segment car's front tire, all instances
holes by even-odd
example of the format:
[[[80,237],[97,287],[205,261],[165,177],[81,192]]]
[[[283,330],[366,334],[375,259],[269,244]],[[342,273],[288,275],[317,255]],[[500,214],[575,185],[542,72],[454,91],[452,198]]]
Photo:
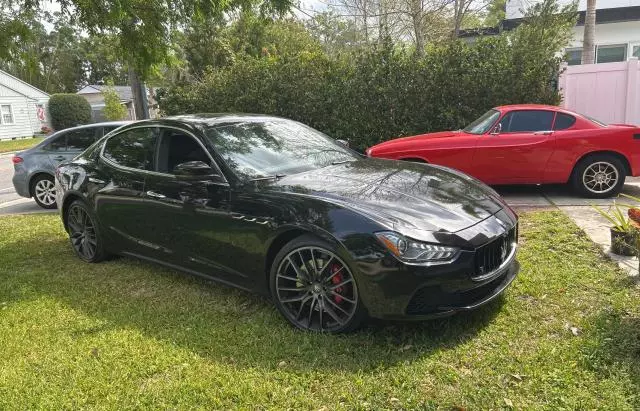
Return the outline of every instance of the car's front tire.
[[[57,207],[55,185],[53,177],[47,174],[41,174],[36,176],[31,183],[31,194],[38,205],[43,208],[48,209],[54,209]]]
[[[626,170],[624,165],[620,159],[615,156],[607,154],[597,154],[586,157],[579,162],[574,169],[571,180],[574,190],[582,196],[590,198],[606,198],[614,196],[620,193],[624,185],[626,174]]]
[[[340,333],[354,330],[360,326],[366,316],[366,311],[362,303],[355,278],[350,267],[338,254],[334,245],[310,235],[304,235],[293,240],[282,248],[275,258],[270,271],[270,287],[272,296],[276,306],[281,313],[291,324],[300,329],[318,332]]]
[[[66,225],[72,247],[76,255],[85,262],[96,263],[104,260],[107,256],[104,246],[104,242],[101,235],[100,229],[91,211],[84,202],[77,200],[69,205],[65,211],[65,217]]]

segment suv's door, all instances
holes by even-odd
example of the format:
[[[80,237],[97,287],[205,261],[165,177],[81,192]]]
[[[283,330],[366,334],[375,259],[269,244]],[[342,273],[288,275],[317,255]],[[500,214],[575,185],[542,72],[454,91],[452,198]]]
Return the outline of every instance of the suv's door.
[[[247,286],[247,278],[242,274],[233,270],[225,260],[228,255],[229,239],[228,230],[232,220],[228,211],[230,191],[229,187],[214,161],[196,137],[186,130],[161,127],[160,139],[156,151],[156,172],[147,176],[145,187],[145,204],[148,220],[154,224],[148,224],[149,240],[149,250],[159,259],[242,286]],[[185,178],[175,174],[174,170],[177,165],[190,161],[201,161],[210,165],[218,177],[203,176],[198,178]]]
[[[45,147],[49,154],[49,158],[53,165],[56,166],[63,161],[71,160],[86,149],[95,142],[97,137],[102,137],[98,134],[100,131],[100,127],[82,127],[84,128],[74,129],[62,132],[62,134]]]
[[[148,241],[145,219],[148,218],[143,201],[145,178],[154,169],[153,155],[157,137],[157,128],[152,126],[130,128],[108,138],[101,149],[96,167],[88,176],[89,185],[88,189],[89,195],[94,197],[93,201],[99,221],[103,224],[103,230],[115,248],[128,252],[137,252],[145,247],[139,246]]]
[[[505,113],[495,128],[482,136],[478,141],[473,160],[473,175],[485,182],[491,184],[534,183],[541,183],[546,165],[554,149],[554,138],[552,128],[555,112],[548,110],[516,110]]]

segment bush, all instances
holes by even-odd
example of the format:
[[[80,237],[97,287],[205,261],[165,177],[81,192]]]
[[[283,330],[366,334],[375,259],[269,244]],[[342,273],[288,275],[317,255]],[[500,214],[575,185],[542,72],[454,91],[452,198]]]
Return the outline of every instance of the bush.
[[[113,87],[110,85],[103,89],[101,93],[103,96],[105,105],[103,111],[104,117],[108,120],[113,121],[124,120],[127,116],[127,111],[126,107],[122,104],[120,98],[118,94]]]
[[[336,56],[313,50],[296,55],[238,59],[230,65],[208,70],[197,83],[176,85],[158,94],[160,107],[167,115],[200,112],[242,112],[272,114],[298,120],[322,131],[335,138],[346,139],[356,148],[361,149],[391,138],[434,131],[461,128],[492,107],[505,104],[522,103],[557,104],[561,100],[555,84],[562,60],[557,53],[568,41],[575,19],[574,9],[563,9],[561,13],[554,1],[548,0],[533,8],[535,12],[517,30],[497,36],[479,39],[473,44],[454,41],[429,46],[422,57],[387,43],[355,53],[348,53]]]
[[[48,107],[50,117],[52,125],[55,130],[59,130],[80,125],[86,124],[91,122],[91,107],[87,100],[81,96],[76,94],[55,94],[50,97]]]

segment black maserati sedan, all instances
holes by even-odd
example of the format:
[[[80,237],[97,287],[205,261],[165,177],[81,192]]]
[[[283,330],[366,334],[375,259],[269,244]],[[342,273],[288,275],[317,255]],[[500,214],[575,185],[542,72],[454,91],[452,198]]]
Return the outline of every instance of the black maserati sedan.
[[[259,115],[199,114],[133,123],[106,135],[73,160],[60,165],[56,172],[57,199],[63,223],[77,257],[92,264],[114,254],[136,257],[271,297],[281,314],[296,327],[311,331],[343,332],[355,329],[367,317],[391,319],[426,319],[474,309],[499,296],[514,279],[520,267],[515,258],[518,234],[518,218],[493,189],[462,173],[434,165],[366,158],[312,128],[291,120]]]

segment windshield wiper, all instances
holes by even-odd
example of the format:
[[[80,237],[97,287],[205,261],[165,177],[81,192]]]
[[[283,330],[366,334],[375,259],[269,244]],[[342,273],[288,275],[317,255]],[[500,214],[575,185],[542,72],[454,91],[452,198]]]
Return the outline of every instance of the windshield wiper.
[[[286,177],[286,174],[275,174],[275,175],[260,177],[258,177],[250,179],[250,181],[259,181],[270,180],[274,179],[277,180],[281,178]]]

